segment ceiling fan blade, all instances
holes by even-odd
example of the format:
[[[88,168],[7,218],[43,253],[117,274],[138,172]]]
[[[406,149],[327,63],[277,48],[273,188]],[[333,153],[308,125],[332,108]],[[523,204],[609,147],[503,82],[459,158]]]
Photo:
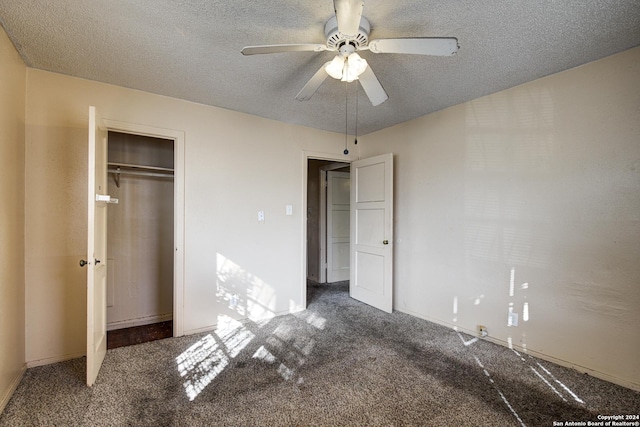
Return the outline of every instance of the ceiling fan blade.
[[[295,98],[300,101],[306,101],[310,99],[315,93],[320,86],[328,76],[328,74],[324,68],[330,63],[327,62],[316,72],[300,91]]]
[[[363,0],[334,0],[334,8],[337,20],[338,30],[341,33],[346,36],[357,36],[364,6]]]
[[[307,51],[314,52],[319,52],[327,50],[326,46],[322,44],[281,44],[277,45],[245,46],[241,52],[244,55],[269,54],[273,53],[294,52],[303,52]]]
[[[370,41],[368,47],[371,52],[378,53],[390,53],[413,54],[423,55],[446,56],[450,56],[456,53],[459,47],[457,38],[399,38],[397,39],[379,39]]]
[[[388,99],[388,96],[377,78],[369,65],[365,70],[359,77],[359,81],[372,104],[374,106],[380,105]]]

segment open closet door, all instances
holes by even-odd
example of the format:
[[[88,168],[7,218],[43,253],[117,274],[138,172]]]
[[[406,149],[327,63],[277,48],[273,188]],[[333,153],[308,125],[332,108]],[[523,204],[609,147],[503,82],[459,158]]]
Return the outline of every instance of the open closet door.
[[[393,298],[393,153],[378,156],[353,162],[351,166],[351,202],[350,206],[351,226],[350,252],[351,256],[350,296],[365,303],[387,312],[392,312]]]
[[[109,196],[105,195],[107,188],[107,131],[100,128],[100,124],[95,107],[91,106],[89,111],[88,164],[88,209],[87,260],[81,260],[81,266],[87,265],[87,386],[94,384],[106,353],[106,296],[107,274],[107,203],[111,201]]]

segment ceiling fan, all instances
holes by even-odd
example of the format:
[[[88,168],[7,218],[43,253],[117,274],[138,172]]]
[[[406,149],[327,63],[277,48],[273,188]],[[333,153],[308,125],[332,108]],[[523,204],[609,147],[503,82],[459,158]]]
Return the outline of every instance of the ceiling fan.
[[[358,79],[373,106],[379,105],[388,99],[388,95],[366,61],[356,52],[368,50],[374,53],[391,53],[445,56],[455,55],[459,47],[457,39],[452,37],[442,38],[432,38],[428,37],[384,39],[369,40],[370,24],[362,14],[364,6],[364,0],[334,0],[335,16],[331,17],[325,25],[326,44],[288,44],[249,46],[243,48],[241,52],[246,55],[310,51],[314,52],[333,51],[338,53],[333,60],[326,63],[316,72],[297,95],[296,99],[303,101],[309,100],[328,76],[348,83]]]

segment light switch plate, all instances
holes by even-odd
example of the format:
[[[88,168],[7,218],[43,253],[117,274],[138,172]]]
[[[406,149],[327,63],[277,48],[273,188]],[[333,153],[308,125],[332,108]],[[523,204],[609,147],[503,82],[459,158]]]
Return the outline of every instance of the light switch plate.
[[[289,204],[290,205],[286,205],[286,215],[289,216],[293,215],[293,206]]]
[[[258,211],[258,222],[264,222],[265,220],[265,216],[264,211]]]

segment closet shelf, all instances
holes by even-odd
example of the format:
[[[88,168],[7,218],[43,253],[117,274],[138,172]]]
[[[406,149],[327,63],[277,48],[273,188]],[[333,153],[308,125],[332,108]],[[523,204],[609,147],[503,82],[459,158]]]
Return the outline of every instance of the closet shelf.
[[[120,187],[120,174],[156,177],[173,178],[174,170],[173,168],[169,168],[152,166],[131,164],[122,163],[108,162],[108,173],[113,173],[115,183],[118,188]]]

